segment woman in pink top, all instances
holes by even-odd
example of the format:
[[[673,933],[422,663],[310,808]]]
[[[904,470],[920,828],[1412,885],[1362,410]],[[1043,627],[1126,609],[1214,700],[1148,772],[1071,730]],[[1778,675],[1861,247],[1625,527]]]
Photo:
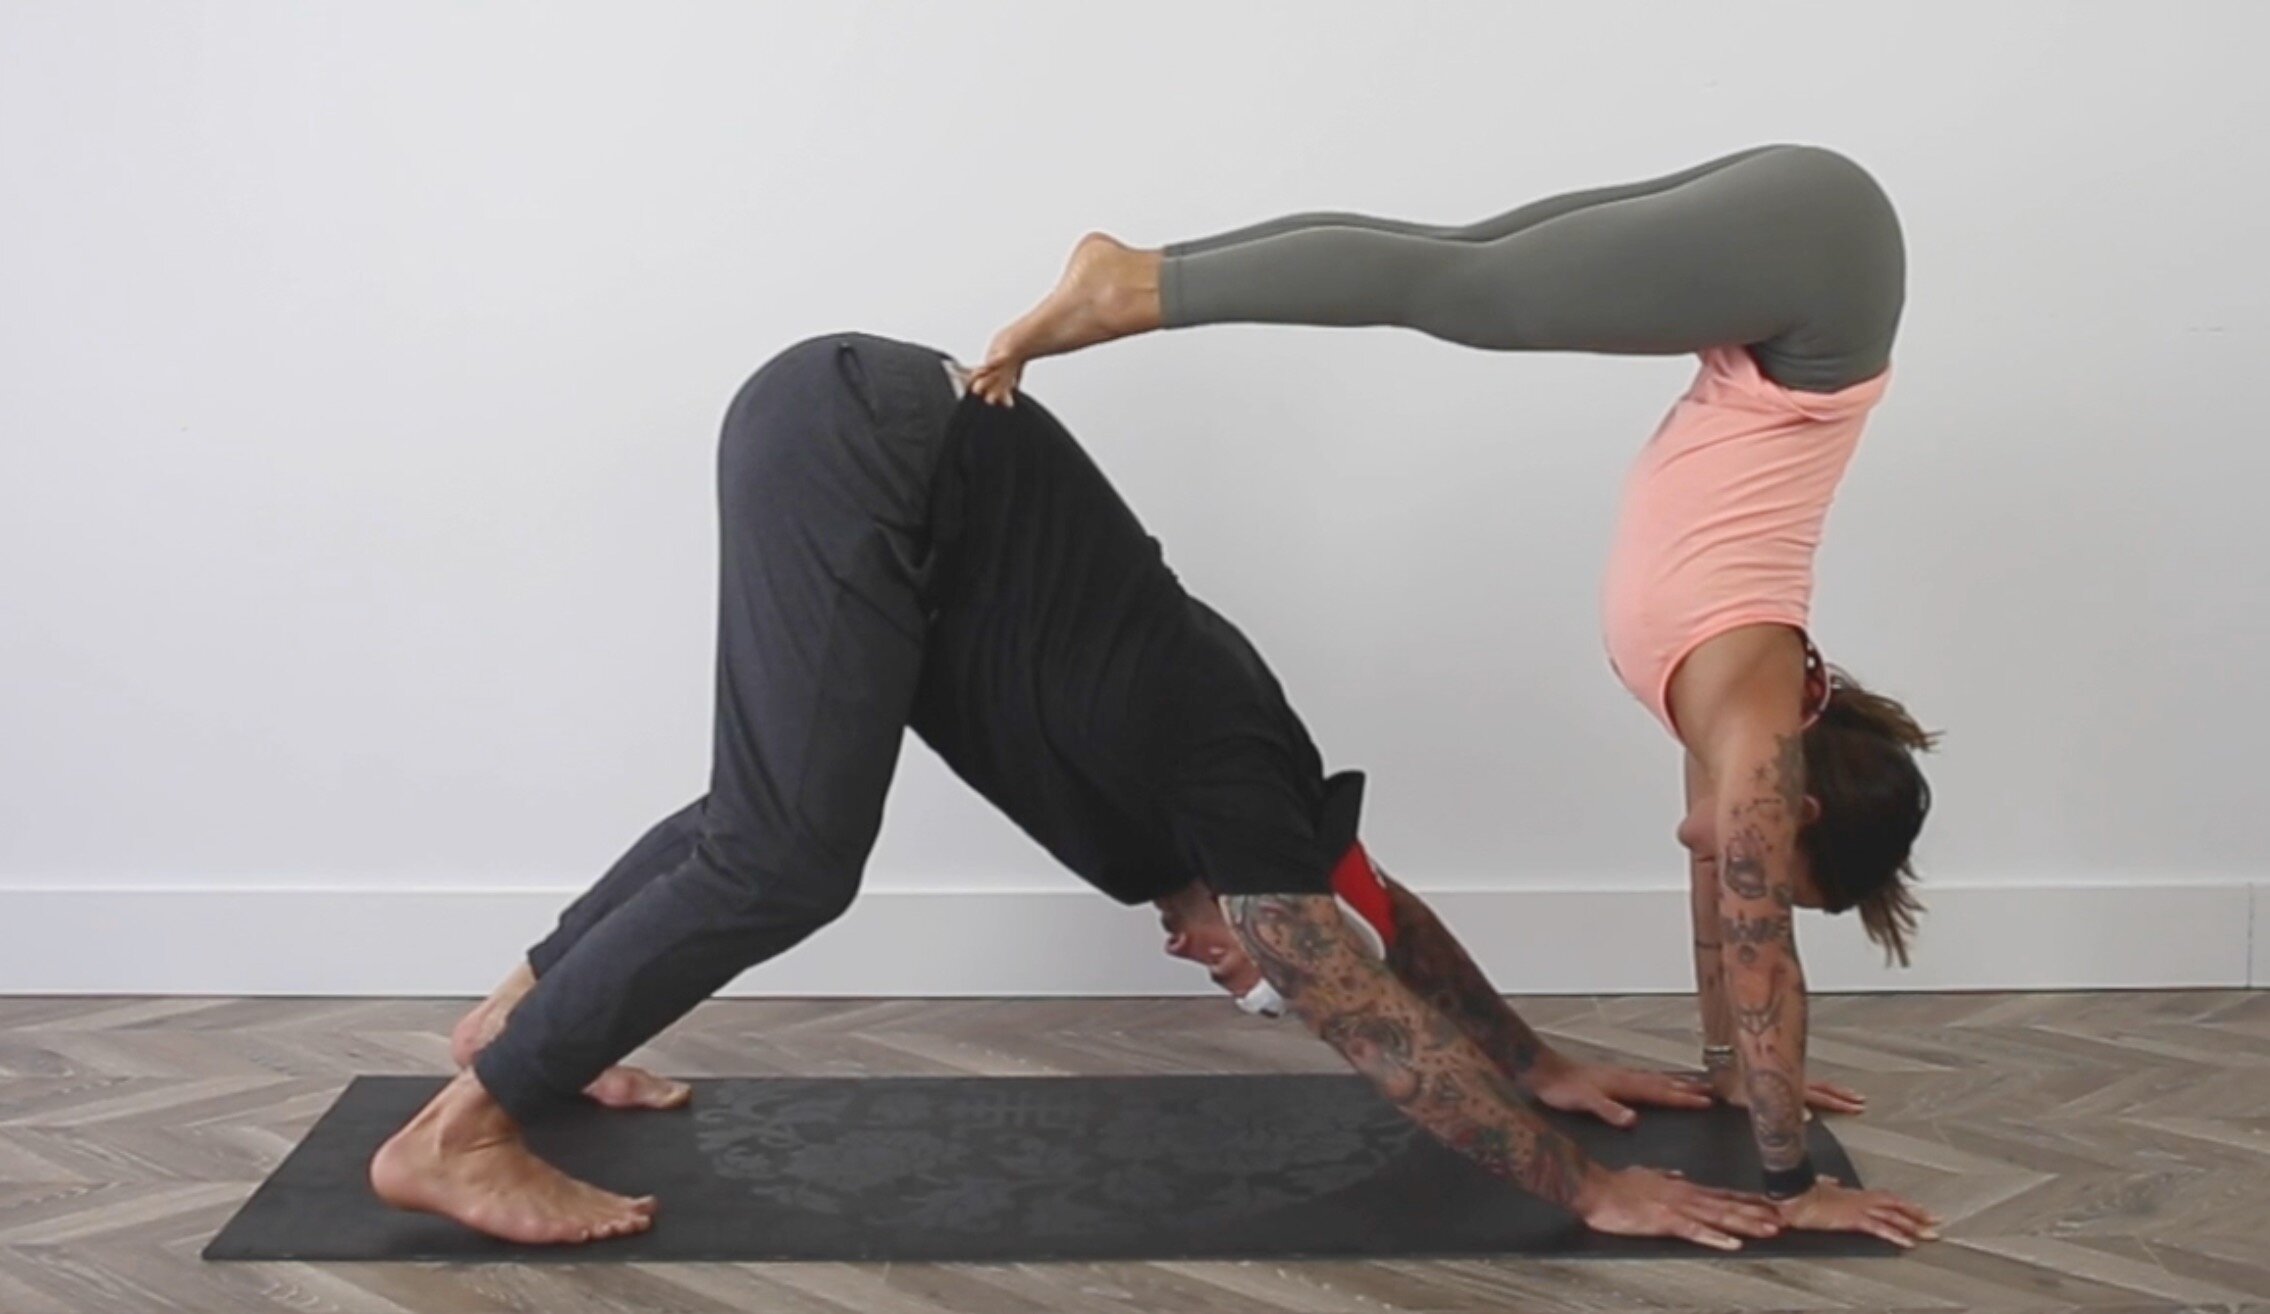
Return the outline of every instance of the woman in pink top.
[[[1638,457],[1626,485],[1604,591],[1605,647],[1616,675],[1684,747],[1687,805],[1677,836],[1689,851],[1705,1064],[1723,1098],[1749,1107],[1770,1194],[1791,1226],[1873,1232],[1904,1244],[1931,1234],[1929,1214],[1886,1193],[1851,1190],[1814,1174],[1805,1150],[1805,1108],[1860,1112],[1857,1093],[1805,1079],[1806,1004],[1791,909],[1857,910],[1868,934],[1904,963],[1918,910],[1909,855],[1930,800],[1915,757],[1932,739],[1901,706],[1823,662],[1807,634],[1814,554],[1828,507],[1868,414],[1883,392],[1904,292],[1904,253],[1895,212],[1874,180],[1846,157],[1818,148],[1778,144],[1745,151],[1661,179],[1552,197],[1468,227],[1435,227],[1347,214],[1299,215],[1160,250],[1132,249],[1098,233],[1081,240],[1057,289],[995,339],[971,386],[990,400],[1009,405],[1025,361],[1156,328],[1228,322],[1405,326],[1480,349],[1699,355],[1702,368]],[[1272,961],[1262,918],[1231,908],[1255,960]]]

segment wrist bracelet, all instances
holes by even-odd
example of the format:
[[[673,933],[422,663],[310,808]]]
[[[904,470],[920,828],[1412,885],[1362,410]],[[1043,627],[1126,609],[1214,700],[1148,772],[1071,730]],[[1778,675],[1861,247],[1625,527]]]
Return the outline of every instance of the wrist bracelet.
[[[1735,1048],[1730,1045],[1712,1045],[1706,1044],[1703,1048],[1703,1063],[1706,1070],[1713,1072],[1730,1070],[1736,1066],[1737,1056]]]
[[[1768,1197],[1777,1200],[1792,1199],[1810,1192],[1817,1180],[1817,1174],[1809,1155],[1794,1166],[1784,1169],[1765,1168],[1763,1175],[1764,1192]]]

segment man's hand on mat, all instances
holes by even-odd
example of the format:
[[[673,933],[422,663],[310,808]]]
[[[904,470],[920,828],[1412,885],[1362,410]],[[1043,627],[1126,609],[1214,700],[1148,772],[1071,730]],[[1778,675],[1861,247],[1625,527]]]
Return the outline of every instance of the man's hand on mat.
[[[1635,1126],[1638,1116],[1631,1104],[1679,1108],[1709,1108],[1713,1101],[1710,1086],[1698,1078],[1681,1074],[1581,1063],[1553,1056],[1539,1060],[1520,1084],[1538,1102],[1556,1110],[1589,1114],[1619,1129]]]
[[[1807,1089],[1808,1120],[1813,1109],[1829,1113],[1858,1115],[1866,1112],[1867,1098],[1863,1093],[1838,1083],[1822,1081],[1808,1081]],[[1745,1085],[1736,1072],[1725,1071],[1718,1074],[1713,1084],[1716,1096],[1720,1101],[1737,1108],[1748,1109],[1749,1103]]]
[[[1781,1217],[1788,1226],[1805,1230],[1866,1232],[1908,1249],[1919,1240],[1939,1240],[1940,1217],[1889,1192],[1848,1188],[1824,1176],[1803,1196],[1777,1202]]]
[[[1698,1186],[1683,1179],[1678,1173],[1639,1167],[1613,1170],[1595,1165],[1571,1206],[1590,1227],[1601,1232],[1633,1236],[1674,1236],[1722,1250],[1740,1250],[1742,1237],[1771,1238],[1780,1232],[1784,1223],[1773,1204],[1760,1197]]]

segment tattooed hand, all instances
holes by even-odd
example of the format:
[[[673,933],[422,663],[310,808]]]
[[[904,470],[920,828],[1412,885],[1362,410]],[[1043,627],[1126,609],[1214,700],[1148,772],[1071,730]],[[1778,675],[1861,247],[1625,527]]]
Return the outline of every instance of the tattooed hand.
[[[1710,1087],[1704,1081],[1688,1075],[1579,1063],[1557,1057],[1534,1068],[1522,1087],[1542,1104],[1560,1111],[1590,1114],[1613,1126],[1626,1129],[1636,1124],[1638,1116],[1630,1103],[1677,1108],[1708,1108],[1713,1102]]]
[[[1740,1248],[1740,1237],[1774,1236],[1782,1223],[1771,1204],[1761,1199],[1695,1186],[1675,1176],[1644,1169],[1609,1171],[1592,1162],[1527,1107],[1514,1083],[1454,1020],[1437,1011],[1353,939],[1332,895],[1249,895],[1224,898],[1224,909],[1262,971],[1284,996],[1291,1010],[1338,1051],[1408,1117],[1478,1165],[1576,1213],[1595,1229],[1621,1234],[1675,1236],[1720,1248]]]
[[[1790,1227],[1807,1230],[1854,1231],[1874,1235],[1903,1248],[1911,1248],[1919,1240],[1937,1240],[1942,1219],[1890,1192],[1851,1189],[1823,1176],[1807,1194],[1777,1202],[1781,1218]]]
[[[1740,1250],[1740,1237],[1769,1238],[1778,1234],[1783,1224],[1772,1203],[1755,1196],[1697,1186],[1674,1174],[1646,1168],[1630,1168],[1602,1174],[1575,1206],[1592,1229],[1613,1234],[1639,1236],[1674,1236],[1722,1250]]]
[[[1555,1110],[1588,1114],[1619,1128],[1634,1125],[1637,1115],[1627,1102],[1666,1107],[1703,1108],[1712,1103],[1709,1086],[1685,1075],[1573,1062],[1552,1049],[1519,1016],[1423,899],[1375,867],[1375,873],[1387,895],[1396,935],[1386,957],[1393,974],[1434,1009],[1455,1023],[1527,1095]]]

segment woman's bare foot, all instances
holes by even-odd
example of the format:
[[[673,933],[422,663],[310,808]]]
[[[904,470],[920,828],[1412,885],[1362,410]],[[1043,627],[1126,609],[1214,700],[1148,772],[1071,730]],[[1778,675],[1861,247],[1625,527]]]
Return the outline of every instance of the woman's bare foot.
[[[1056,287],[1037,305],[993,338],[983,363],[972,373],[971,388],[994,404],[1013,404],[1013,394],[1026,362],[1160,327],[1159,276],[1161,253],[1129,247],[1102,233],[1089,233],[1076,246]]]
[[[635,1234],[651,1227],[656,1205],[654,1197],[630,1198],[572,1179],[529,1152],[516,1125],[470,1073],[462,1073],[376,1153],[368,1177],[376,1194],[392,1207],[437,1214],[491,1236],[521,1244],[576,1244]]]
[[[451,1057],[460,1071],[469,1069],[481,1051],[501,1032],[515,1007],[535,984],[535,973],[524,961],[493,993],[465,1015],[452,1030]],[[682,1107],[691,1100],[691,1087],[634,1067],[618,1066],[607,1069],[585,1089],[585,1095],[605,1108],[667,1110]]]

